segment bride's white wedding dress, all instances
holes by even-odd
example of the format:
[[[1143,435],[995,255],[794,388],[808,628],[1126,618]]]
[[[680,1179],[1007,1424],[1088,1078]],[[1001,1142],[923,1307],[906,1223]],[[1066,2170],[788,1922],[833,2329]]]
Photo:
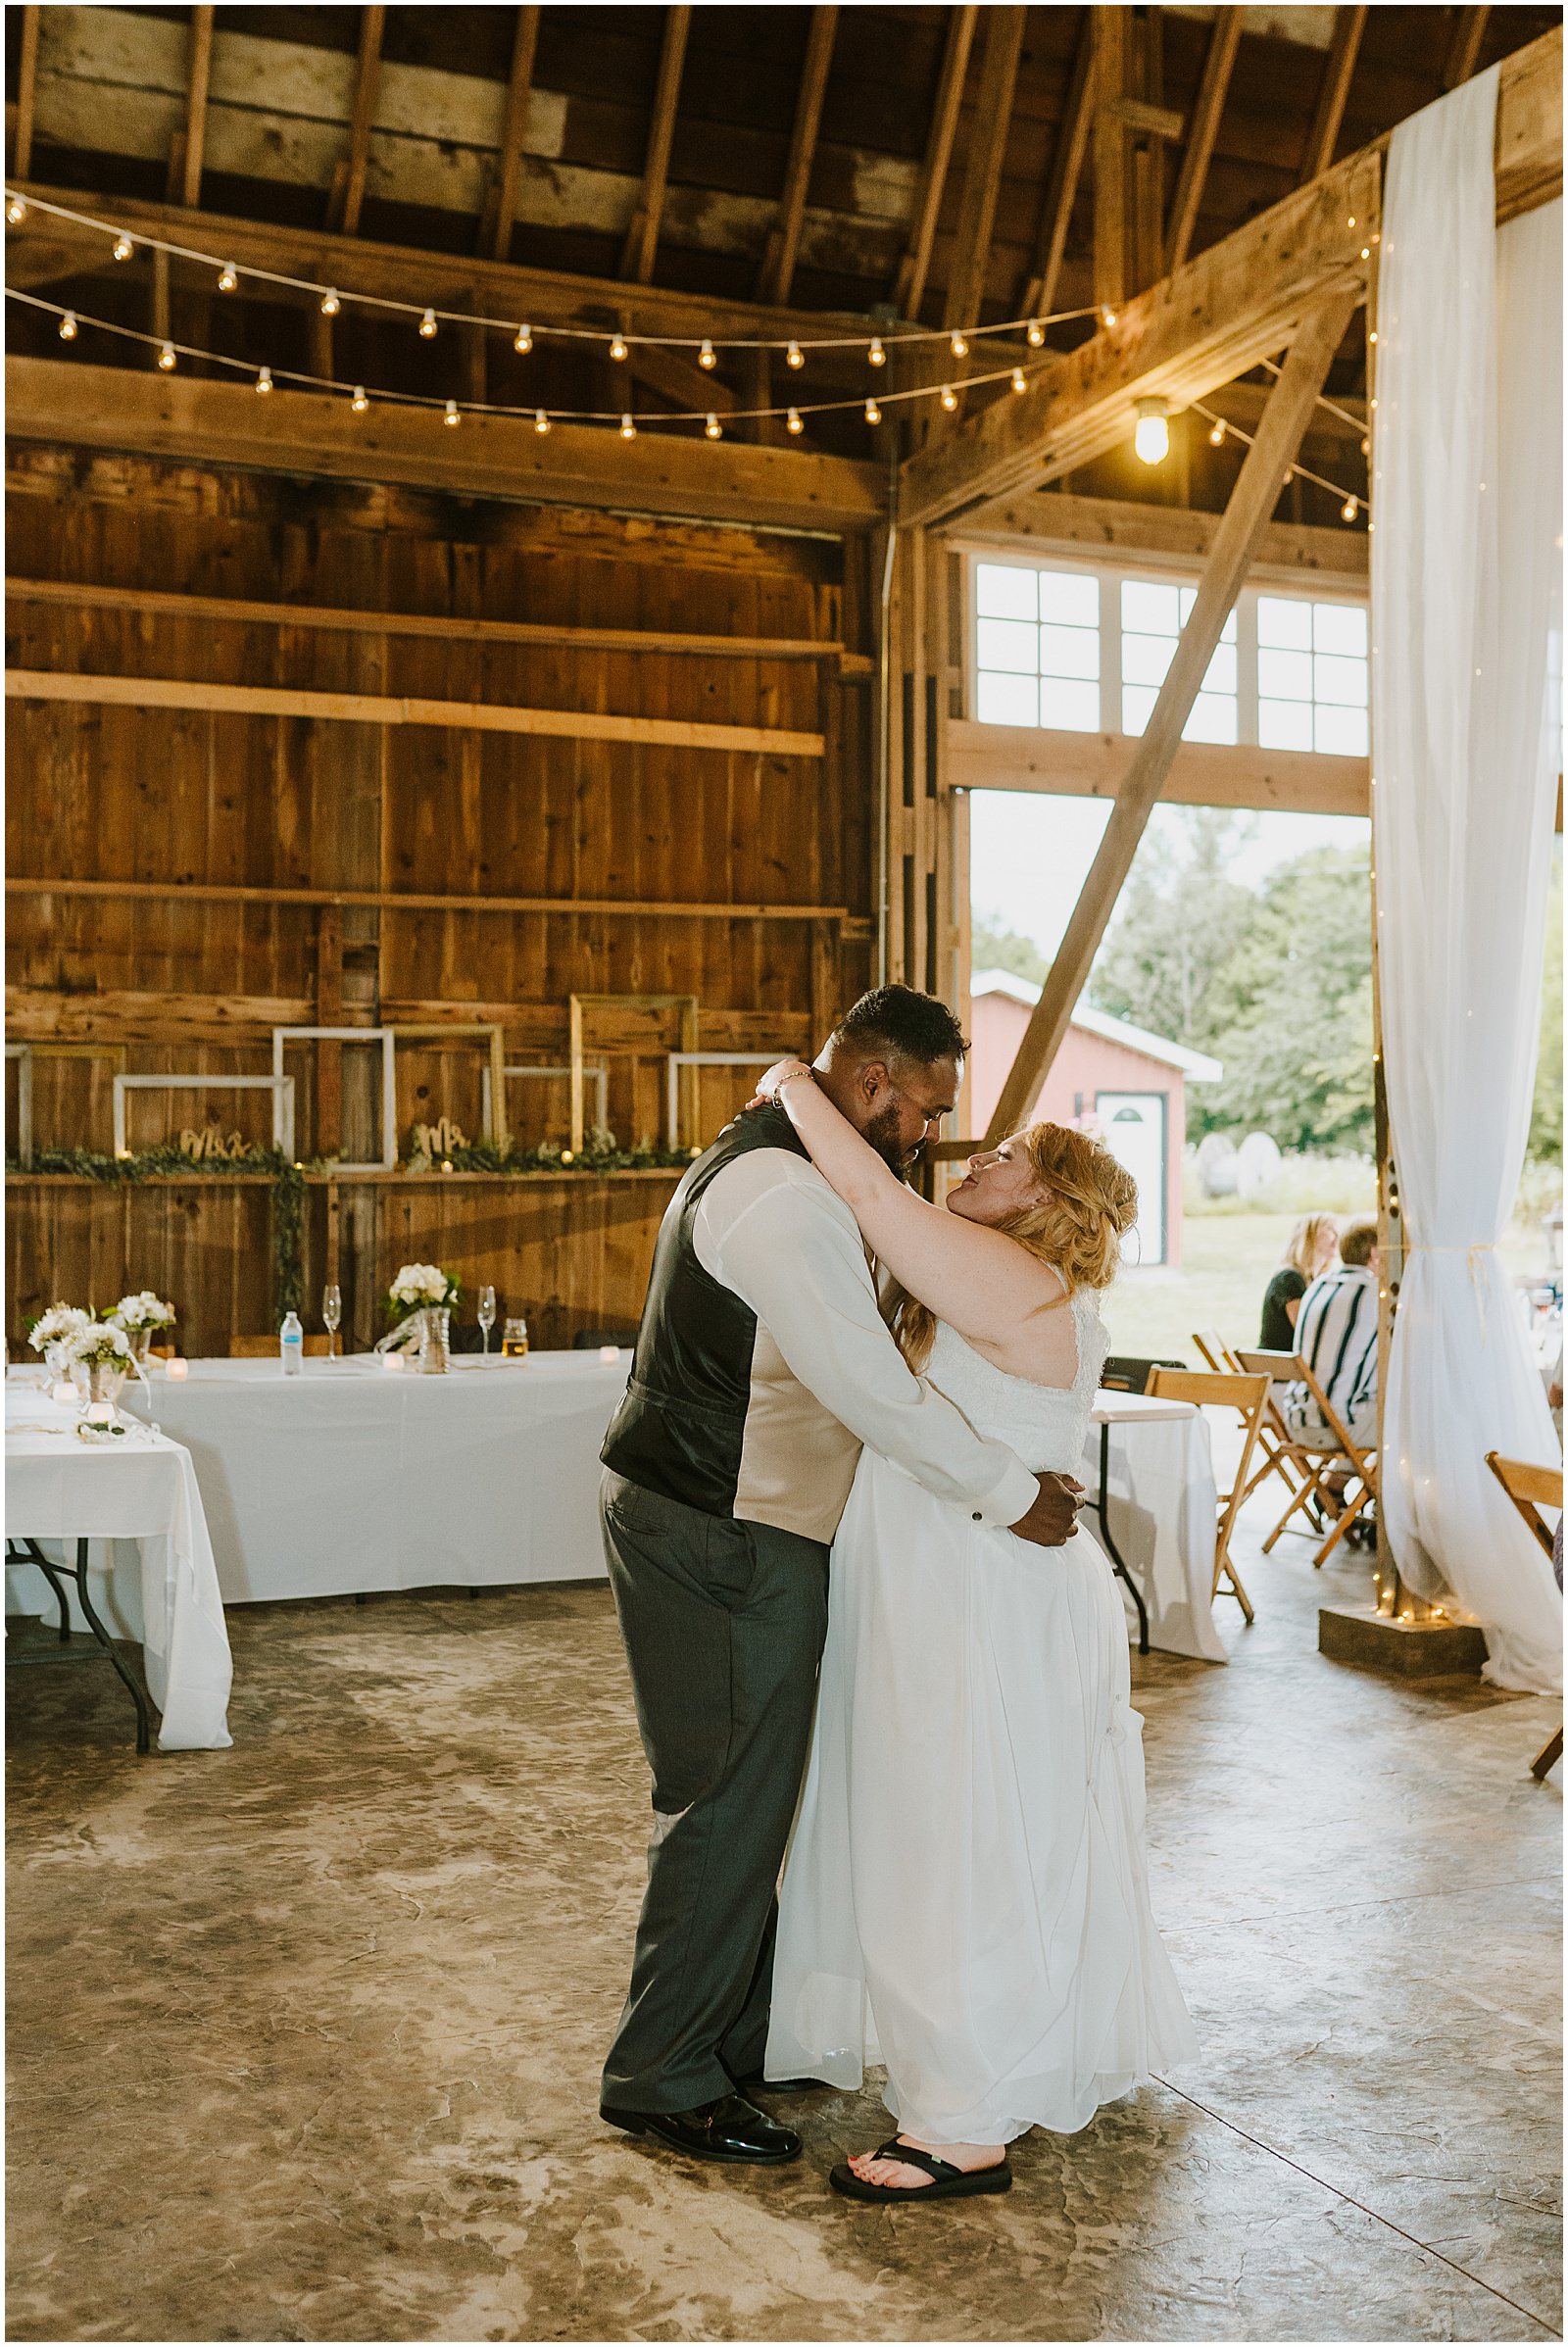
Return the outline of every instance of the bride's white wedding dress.
[[[932,1495],[898,1467],[866,1450],[832,1553],[829,1624],[809,1763],[782,1882],[766,2071],[775,2078],[805,2073],[858,2088],[865,2064],[887,2064],[887,2104],[905,2130],[933,2142],[1008,2142],[1034,2126],[1079,2130],[1099,2106],[1198,2050],[1189,2017],[1152,1915],[1147,1884],[1141,1719],[1132,1710],[1125,1614],[1105,1556],[1086,1531],[1054,1550],[1029,1544]],[[982,1434],[1003,1439],[1036,1471],[1078,1472],[1106,1342],[1093,1292],[1073,1297],[1079,1367],[1071,1389],[1052,1390],[999,1370],[941,1323],[926,1374]]]

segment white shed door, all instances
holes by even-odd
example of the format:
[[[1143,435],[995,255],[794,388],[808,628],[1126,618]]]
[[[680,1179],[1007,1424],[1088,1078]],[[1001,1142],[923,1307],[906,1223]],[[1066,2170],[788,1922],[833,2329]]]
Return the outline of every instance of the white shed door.
[[[1096,1108],[1104,1144],[1139,1185],[1139,1210],[1136,1242],[1127,1253],[1128,1261],[1148,1266],[1166,1262],[1166,1097],[1160,1093],[1099,1093],[1096,1097]]]

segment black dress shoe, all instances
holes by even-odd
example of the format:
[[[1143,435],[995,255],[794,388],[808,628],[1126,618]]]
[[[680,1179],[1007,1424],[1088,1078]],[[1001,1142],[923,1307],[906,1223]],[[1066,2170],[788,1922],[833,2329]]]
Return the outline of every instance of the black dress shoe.
[[[782,2164],[800,2156],[802,2138],[791,2128],[777,2124],[736,2093],[687,2111],[674,2113],[644,2112],[601,2104],[601,2118],[632,2134],[648,2134],[679,2151],[717,2162]]]
[[[832,2091],[830,2082],[816,2077],[790,2077],[769,2079],[759,2073],[735,2078],[734,2082],[737,2093],[749,2097],[759,2093],[789,2095],[816,2091]]]

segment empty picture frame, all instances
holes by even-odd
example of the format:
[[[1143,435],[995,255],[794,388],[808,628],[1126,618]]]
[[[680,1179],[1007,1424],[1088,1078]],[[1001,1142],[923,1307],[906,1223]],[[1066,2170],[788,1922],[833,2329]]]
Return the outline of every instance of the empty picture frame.
[[[397,1023],[389,1030],[394,1037],[406,1041],[481,1043],[486,1047],[487,1058],[481,1073],[482,1115],[487,1126],[486,1138],[499,1149],[505,1149],[510,1137],[506,1117],[503,1076],[504,1049],[502,1027],[492,1023],[422,1022],[415,1024]]]
[[[597,1123],[600,1128],[608,1127],[608,1067],[602,1062],[584,1062],[583,1074],[594,1079]],[[570,1066],[519,1065],[507,1064],[501,1070],[502,1078],[559,1079],[571,1077]],[[492,1079],[488,1064],[481,1073],[481,1091],[484,1123],[488,1131],[493,1125]]]
[[[274,1079],[282,1079],[284,1048],[288,1042],[332,1041],[362,1044],[380,1043],[382,1059],[381,1084],[382,1153],[379,1160],[349,1163],[335,1160],[337,1173],[352,1174],[396,1170],[398,1163],[398,1142],[396,1108],[394,1030],[377,1028],[304,1025],[272,1028],[272,1058]]]
[[[672,1152],[682,1147],[679,1129],[680,1070],[710,1066],[754,1067],[764,1069],[773,1065],[780,1055],[777,1051],[763,1053],[684,1051],[669,1053],[666,1075],[666,1127],[667,1147]]]
[[[682,1052],[695,1053],[698,1044],[699,1000],[695,995],[660,994],[573,994],[568,998],[570,1081],[571,1149],[580,1152],[585,1140],[584,1072],[584,1028],[586,1011],[603,1008],[675,1010],[680,1014],[679,1042]]]
[[[17,1162],[24,1171],[31,1168],[35,1149],[33,1071],[38,1060],[111,1060],[119,1070],[123,1071],[127,1050],[123,1044],[85,1041],[44,1042],[7,1042],[6,1057],[18,1061],[19,1077],[18,1109],[15,1138]],[[92,1146],[85,1138],[81,1146]]]
[[[209,1090],[267,1090],[272,1097],[272,1146],[289,1158],[293,1158],[295,1126],[293,1078],[275,1075],[175,1074],[138,1075],[117,1074],[113,1080],[114,1148],[117,1157],[130,1154],[126,1146],[126,1096],[129,1091]]]

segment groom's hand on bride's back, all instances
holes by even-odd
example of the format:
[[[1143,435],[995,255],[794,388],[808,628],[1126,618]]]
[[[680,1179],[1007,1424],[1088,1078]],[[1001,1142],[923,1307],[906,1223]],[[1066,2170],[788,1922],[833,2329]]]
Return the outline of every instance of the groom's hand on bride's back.
[[[1072,1477],[1060,1474],[1047,1474],[1037,1477],[1037,1499],[1024,1516],[1010,1527],[1019,1538],[1037,1544],[1052,1547],[1064,1544],[1076,1533],[1078,1511],[1084,1500],[1084,1488]]]

